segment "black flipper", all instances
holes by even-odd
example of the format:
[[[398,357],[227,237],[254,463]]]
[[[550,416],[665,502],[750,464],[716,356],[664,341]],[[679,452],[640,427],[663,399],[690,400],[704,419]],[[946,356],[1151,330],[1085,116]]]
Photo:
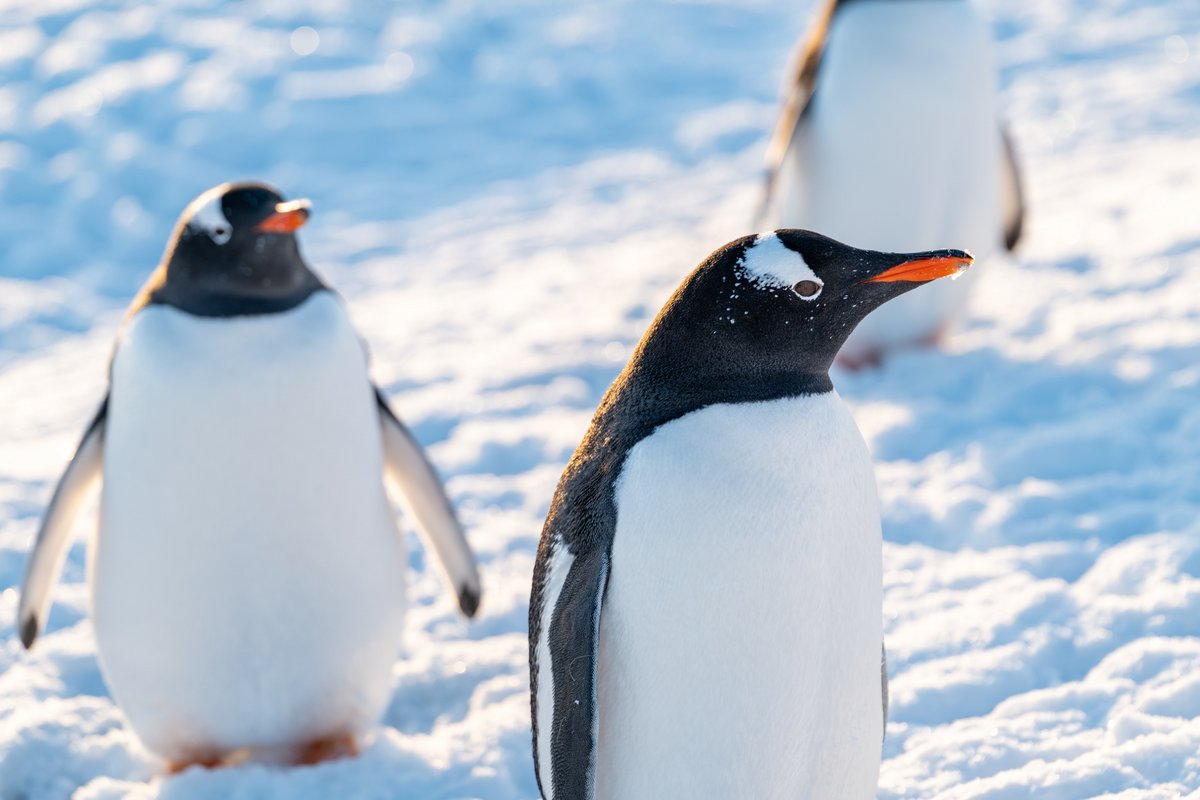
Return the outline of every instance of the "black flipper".
[[[539,630],[539,638],[544,637],[541,653],[550,657],[550,664],[538,664],[538,675],[533,678],[538,687],[548,676],[553,680],[549,690],[543,695],[552,699],[553,709],[540,708],[537,688],[533,695],[534,718],[543,724],[535,723],[535,767],[543,796],[549,800],[589,800],[594,796],[598,714],[597,703],[597,666],[600,618],[608,570],[608,553],[600,547],[572,560],[557,594],[555,606],[549,610],[549,630]],[[548,718],[551,722],[549,732],[544,724]],[[548,748],[543,737],[549,736]]]
[[[1000,181],[1001,182],[1004,243],[1007,250],[1012,252],[1019,242],[1023,232],[1026,210],[1023,184],[1018,166],[1012,137],[1007,126],[1001,126],[1001,137],[1003,146]]]
[[[889,701],[889,692],[887,666],[886,651],[886,646],[881,644],[881,679],[882,701],[882,709],[884,733],[884,738],[886,738],[886,728],[888,715]]]

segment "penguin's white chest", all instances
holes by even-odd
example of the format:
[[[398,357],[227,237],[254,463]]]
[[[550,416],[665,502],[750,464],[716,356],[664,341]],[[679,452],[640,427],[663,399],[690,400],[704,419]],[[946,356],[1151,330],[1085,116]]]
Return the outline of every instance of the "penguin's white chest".
[[[376,722],[386,703],[402,625],[405,554],[382,483],[381,432],[362,348],[337,298],[323,291],[287,313],[228,319],[203,319],[157,305],[139,312],[120,342],[113,366],[106,438],[100,529],[91,553],[94,623],[102,664],[114,695],[146,746],[169,758],[189,758],[242,746],[271,747],[360,730]]]
[[[616,488],[618,522],[600,627],[598,797],[629,800],[669,797],[776,798],[866,798],[874,796],[882,741],[882,704],[880,678],[882,567],[878,503],[869,453],[844,403],[832,393],[752,404],[711,406],[664,425],[630,451]]]

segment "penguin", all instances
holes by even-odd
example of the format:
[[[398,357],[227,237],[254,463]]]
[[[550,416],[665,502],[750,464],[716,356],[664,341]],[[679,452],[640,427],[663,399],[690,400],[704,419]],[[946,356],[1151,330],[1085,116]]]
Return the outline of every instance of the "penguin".
[[[944,241],[964,242],[983,261],[1016,247],[1021,237],[1026,208],[1012,140],[1001,120],[990,29],[968,0],[826,0],[801,46],[767,151],[765,190],[758,214],[761,224],[808,228],[872,249],[896,251],[924,250]],[[973,284],[973,273],[956,282],[944,282],[885,307],[862,323],[844,346],[840,362],[851,369],[878,364],[889,350],[921,344],[936,344],[960,315]]]
[[[886,712],[886,669],[882,661],[882,546],[879,507],[869,452],[847,408],[834,389],[828,372],[843,341],[869,312],[921,284],[965,270],[973,256],[958,249],[906,254],[859,250],[807,230],[779,230],[730,242],[703,261],[668,300],[604,398],[556,490],[538,547],[530,601],[530,668],[534,763],[544,800],[633,800],[670,797],[772,798],[874,798]]]
[[[389,699],[404,617],[406,551],[386,489],[392,488],[435,553],[466,617],[476,614],[482,588],[474,555],[432,465],[369,376],[367,354],[340,299],[305,263],[295,234],[311,215],[308,200],[287,200],[265,183],[222,183],[197,197],[180,216],[160,264],[131,304],[113,350],[107,394],[55,489],[29,557],[20,592],[18,627],[24,647],[31,648],[44,624],[75,518],[100,486],[99,523],[89,548],[90,603],[100,666],[116,702],[145,747],[168,761],[172,772],[197,764],[213,765],[256,752],[303,763],[356,753],[357,738],[379,721]]]

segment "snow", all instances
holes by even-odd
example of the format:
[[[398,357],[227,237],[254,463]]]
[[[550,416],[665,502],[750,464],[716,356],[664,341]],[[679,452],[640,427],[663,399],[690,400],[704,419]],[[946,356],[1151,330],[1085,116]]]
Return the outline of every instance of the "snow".
[[[13,0],[0,8],[0,420],[0,798],[421,797],[531,798],[536,794],[530,754],[525,628],[533,553],[552,489],[602,393],[678,279],[713,248],[748,231],[781,70],[810,10],[777,0],[685,2],[416,2],[404,5],[257,0],[212,10],[198,4]],[[942,353],[902,353],[879,371],[834,377],[871,444],[884,506],[884,611],[894,698],[879,789],[882,798],[1169,798],[1200,792],[1200,192],[1200,14],[1193,0],[990,0],[1005,100],[1031,198],[1028,237],[1014,261],[984,263],[967,320]],[[213,183],[255,176],[315,202],[302,242],[311,260],[344,294],[373,354],[376,376],[442,471],[481,558],[486,591],[479,619],[467,623],[416,546],[406,642],[386,720],[360,758],[302,769],[256,764],[168,777],[139,746],[109,697],[97,667],[84,580],[87,524],[81,525],[43,639],[25,655],[12,628],[24,557],[54,483],[102,394],[111,341],[128,298],[152,267],[182,206]]]

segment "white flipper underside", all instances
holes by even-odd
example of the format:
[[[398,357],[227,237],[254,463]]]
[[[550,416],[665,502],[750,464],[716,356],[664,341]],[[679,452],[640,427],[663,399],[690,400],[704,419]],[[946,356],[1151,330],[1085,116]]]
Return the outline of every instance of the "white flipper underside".
[[[394,416],[381,405],[380,416],[386,477],[389,483],[394,487],[405,510],[416,522],[417,529],[437,555],[451,589],[457,594],[462,610],[469,616],[474,615],[481,593],[481,583],[474,555],[437,475],[418,444]]]
[[[100,484],[103,470],[103,448],[105,421],[100,418],[90,427],[57,485],[31,552],[22,583],[17,623],[25,646],[30,647],[47,618],[51,597],[71,541],[70,534],[80,511],[94,495]]]

